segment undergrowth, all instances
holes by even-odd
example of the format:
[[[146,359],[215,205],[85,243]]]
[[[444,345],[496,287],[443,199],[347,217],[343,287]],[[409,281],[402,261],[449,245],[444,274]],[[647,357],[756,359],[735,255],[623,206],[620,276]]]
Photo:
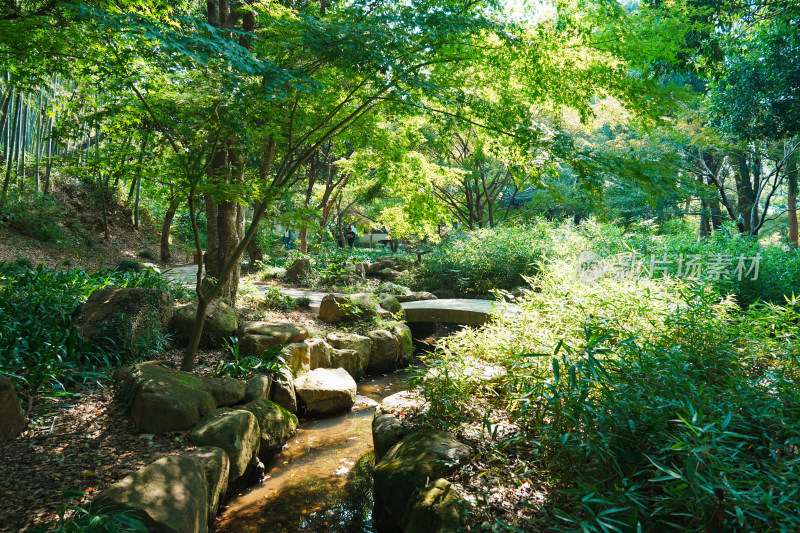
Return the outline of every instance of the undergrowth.
[[[444,341],[442,350],[427,357],[426,364],[434,369],[416,379],[430,405],[426,424],[455,429],[469,425],[482,428],[502,469],[514,465],[514,474],[498,472],[497,479],[529,478],[532,472],[545,473],[548,480],[544,502],[533,509],[536,524],[547,523],[551,529],[566,531],[785,531],[800,530],[800,303],[792,298],[780,306],[769,303],[753,304],[745,312],[712,287],[671,280],[605,280],[583,284],[561,264],[549,264],[532,280],[533,288],[518,315],[506,317],[481,330],[467,330]],[[508,525],[518,531],[532,531],[534,521],[518,520]],[[478,516],[492,514],[478,500]],[[503,369],[492,373],[468,371],[492,367]],[[507,430],[498,433],[497,421],[505,421]]]
[[[136,355],[120,350],[102,349],[83,340],[71,325],[81,305],[94,290],[108,286],[127,287],[156,288],[172,291],[174,296],[181,298],[184,290],[151,271],[134,272],[104,271],[92,275],[80,269],[69,271],[50,270],[42,266],[32,269],[13,264],[0,264],[0,373],[10,376],[16,383],[18,391],[30,402],[36,396],[60,397],[88,381],[99,380],[107,368],[132,357],[144,357],[159,344],[137,347]]]

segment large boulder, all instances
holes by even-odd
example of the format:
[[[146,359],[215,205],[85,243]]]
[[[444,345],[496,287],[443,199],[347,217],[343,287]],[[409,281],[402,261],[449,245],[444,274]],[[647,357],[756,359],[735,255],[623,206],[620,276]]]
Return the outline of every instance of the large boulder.
[[[391,528],[402,521],[409,502],[417,489],[426,487],[430,480],[447,477],[468,461],[472,456],[472,450],[445,431],[428,429],[414,432],[406,436],[391,448],[376,465],[374,473],[374,513],[377,529],[384,527]]]
[[[371,350],[367,373],[372,374],[384,373],[393,371],[397,367],[400,353],[398,340],[392,332],[384,330],[372,330],[365,335],[370,338],[371,344]]]
[[[233,483],[244,476],[250,467],[254,465],[257,459],[261,438],[258,421],[252,412],[241,409],[219,408],[206,414],[189,434],[191,442],[199,446],[213,446],[221,448],[226,452],[230,461],[229,483]]]
[[[408,325],[402,322],[394,322],[390,324],[390,330],[397,340],[400,353],[399,354],[399,358],[404,361],[409,362],[412,360],[414,349],[412,333]]]
[[[204,322],[203,331],[201,337],[201,345],[208,347],[215,348],[223,346],[231,336],[235,336],[238,328],[238,322],[235,309],[221,300],[214,300],[209,304]],[[176,341],[183,344],[188,344],[197,311],[197,302],[177,308],[173,325]]]
[[[207,377],[203,379],[204,387],[215,399],[219,406],[230,406],[240,402],[244,399],[246,391],[246,386],[244,382],[230,377]]]
[[[130,404],[130,412],[137,429],[144,433],[163,433],[191,428],[207,413],[217,407],[217,401],[206,386],[204,380],[189,373],[170,369],[167,362],[153,361],[138,364],[118,370],[114,374],[114,379],[118,384],[117,394],[126,405]]]
[[[286,269],[286,276],[292,279],[300,280],[305,279],[311,276],[312,270],[310,259],[306,258],[298,258]]]
[[[376,409],[372,424],[372,429],[375,459],[376,463],[381,460],[385,453],[402,439],[413,431],[414,427],[409,423],[407,418],[402,418],[403,414],[423,408],[426,401],[420,396],[411,391],[401,391],[385,398]]]
[[[297,403],[294,382],[294,377],[290,368],[286,367],[282,367],[278,373],[273,378],[270,394],[270,400],[292,413],[297,413]]]
[[[290,344],[283,348],[281,352],[287,365],[291,370],[294,377],[296,378],[301,375],[307,373],[310,369],[310,347],[306,340],[301,342]]]
[[[169,328],[175,309],[174,301],[169,292],[156,289],[130,288],[104,288],[94,290],[80,310],[73,323],[82,338],[99,346],[126,351],[137,357],[149,352],[162,341]]]
[[[276,346],[300,342],[308,338],[309,334],[307,329],[301,325],[289,322],[282,323],[258,321],[244,322],[239,332],[239,347],[241,356],[260,356],[267,349]]]
[[[164,457],[126,477],[102,491],[91,504],[95,507],[112,510],[129,511],[143,522],[148,531],[156,531],[166,533],[203,533],[208,531],[208,524],[215,515],[220,496],[226,490],[229,465],[227,456],[221,448],[200,448],[189,453]]]
[[[244,398],[242,400],[243,403],[248,403],[263,399],[269,399],[272,380],[269,377],[261,375],[256,375],[246,382],[246,390]]]
[[[245,405],[241,408],[253,413],[257,419],[260,430],[260,437],[259,458],[265,462],[279,452],[285,443],[297,431],[298,420],[296,416],[275,403],[265,399],[261,399]]]
[[[331,347],[324,339],[309,339],[305,342],[308,344],[310,353],[310,369],[312,370],[318,368],[334,368],[331,363]]]
[[[323,298],[320,305],[319,318],[327,322],[334,323],[354,321],[368,319],[374,317],[391,317],[390,313],[381,307],[379,301],[376,296],[368,293],[355,293],[355,294],[344,296],[338,296],[330,293]]]
[[[382,281],[388,281],[393,282],[401,278],[400,273],[396,271],[392,268],[387,267],[380,270],[379,274]]]
[[[452,485],[447,480],[440,478],[426,487],[417,489],[411,497],[401,521],[404,533],[460,533],[466,531],[466,515],[469,510],[469,505]]]
[[[25,427],[27,423],[12,382],[0,374],[0,442],[12,439],[19,435]]]
[[[352,333],[343,333],[335,332],[328,335],[327,340],[332,348],[331,353],[331,368],[345,368],[356,380],[363,376],[369,363],[371,351],[371,341],[369,337],[364,336]]]
[[[307,413],[311,415],[321,415],[350,410],[355,403],[357,384],[348,372],[342,368],[332,369],[324,369],[320,368],[306,374],[295,381],[295,387],[297,395],[305,404]]]
[[[397,316],[404,317],[404,312],[403,308],[400,303],[396,297],[390,294],[379,294],[378,296],[381,307],[390,312],[392,315]]]
[[[355,379],[360,379],[364,375],[367,361],[362,354],[354,350],[346,349],[331,349],[330,357],[331,361],[330,368],[342,368]]]

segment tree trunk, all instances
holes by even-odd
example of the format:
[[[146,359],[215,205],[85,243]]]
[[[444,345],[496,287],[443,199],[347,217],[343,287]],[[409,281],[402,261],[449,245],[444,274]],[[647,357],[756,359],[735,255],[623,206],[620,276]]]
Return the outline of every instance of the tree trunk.
[[[171,201],[167,210],[162,226],[160,245],[160,256],[161,262],[167,264],[171,262],[170,245],[170,236],[171,226],[177,209],[180,203],[179,198],[175,197]]]
[[[798,166],[797,162],[798,154],[796,151],[790,158],[787,166],[788,188],[788,204],[787,209],[788,213],[789,233],[789,245],[794,248],[798,248],[798,229],[797,206],[798,182]]]

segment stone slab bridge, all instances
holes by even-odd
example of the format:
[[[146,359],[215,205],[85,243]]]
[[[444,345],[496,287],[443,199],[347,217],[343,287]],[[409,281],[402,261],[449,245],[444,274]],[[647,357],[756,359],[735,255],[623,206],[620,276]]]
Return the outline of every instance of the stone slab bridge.
[[[443,322],[474,326],[480,326],[487,322],[492,314],[499,314],[509,315],[516,314],[519,310],[516,305],[507,303],[487,300],[465,299],[437,299],[435,300],[427,300],[407,302],[401,304],[405,312],[407,322]]]

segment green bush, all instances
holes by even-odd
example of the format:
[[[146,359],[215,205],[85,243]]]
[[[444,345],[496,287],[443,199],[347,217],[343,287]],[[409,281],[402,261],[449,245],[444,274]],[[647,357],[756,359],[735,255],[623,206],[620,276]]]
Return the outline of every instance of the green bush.
[[[551,235],[556,227],[545,222],[537,222],[530,225],[477,230],[468,234],[458,234],[440,246],[433,249],[424,257],[421,267],[416,272],[414,285],[419,289],[428,291],[444,288],[452,290],[458,297],[482,298],[495,289],[509,290],[524,283],[524,277],[534,275],[538,270],[538,264],[551,249]]]
[[[50,270],[41,265],[33,270],[9,264],[0,264],[0,372],[13,378],[24,395],[30,397],[38,395],[60,395],[89,380],[97,380],[108,367],[135,356],[142,357],[160,348],[159,342],[147,342],[146,346],[134,346],[135,354],[120,351],[102,350],[82,340],[71,326],[73,318],[79,307],[94,290],[107,286],[153,288],[173,291],[173,296],[183,290],[151,271],[144,271],[140,273],[105,271],[91,275],[79,269],[71,271]]]
[[[531,527],[546,520],[554,531],[761,531],[800,530],[800,301],[792,300],[781,306],[754,303],[745,312],[711,286],[667,279],[605,280],[583,284],[565,263],[553,262],[543,268],[518,315],[505,317],[480,330],[467,330],[442,342],[443,350],[427,357],[426,363],[434,370],[416,378],[431,407],[426,424],[456,428],[466,423],[482,426],[490,437],[498,435],[498,419],[507,424],[490,453],[495,468],[507,469],[497,477],[511,481],[521,472],[546,472],[549,489],[543,506],[535,508]],[[505,370],[487,378],[469,369],[485,369],[495,365]],[[525,521],[513,525],[522,531],[533,531]]]

